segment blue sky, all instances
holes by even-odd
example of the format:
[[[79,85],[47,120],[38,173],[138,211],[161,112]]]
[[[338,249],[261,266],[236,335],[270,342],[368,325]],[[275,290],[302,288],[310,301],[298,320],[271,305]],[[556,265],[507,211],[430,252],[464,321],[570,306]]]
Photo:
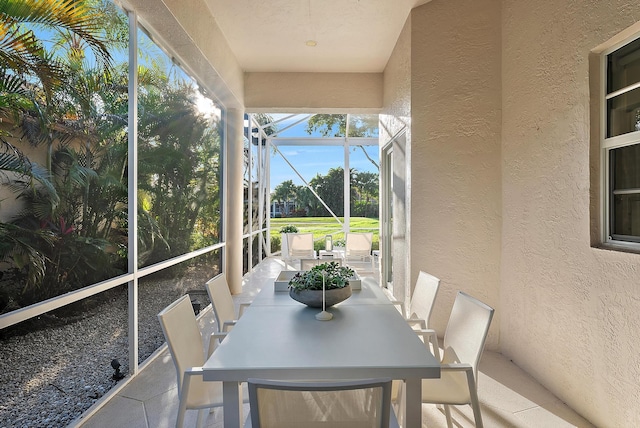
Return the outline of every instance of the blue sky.
[[[344,148],[340,146],[280,146],[279,149],[282,153],[296,168],[301,175],[308,181],[318,174],[326,175],[330,168],[344,167]],[[271,191],[279,184],[287,180],[291,180],[297,185],[303,185],[302,181],[298,176],[283,159],[278,153],[271,155],[271,171],[270,182]],[[365,171],[379,173],[377,169],[367,158],[360,147],[350,147],[350,168],[355,169],[361,172]],[[291,137],[295,136],[306,137],[310,136],[305,130],[306,124],[304,122],[278,135],[284,137]],[[378,163],[378,146],[366,146],[365,148],[370,157]],[[313,137],[318,135],[310,135]]]
[[[311,147],[307,146],[302,147],[284,146],[279,149],[287,159],[295,166],[298,171],[307,181],[319,174],[326,175],[330,168],[344,167],[344,152],[342,147],[338,146],[315,146]],[[271,156],[271,190],[280,183],[290,179],[297,185],[303,184],[297,174],[291,170],[290,166],[278,154]],[[355,169],[359,171],[378,172],[374,165],[367,159],[360,148],[351,148],[350,157],[350,168]],[[367,151],[373,159],[377,161],[377,147],[366,147]]]

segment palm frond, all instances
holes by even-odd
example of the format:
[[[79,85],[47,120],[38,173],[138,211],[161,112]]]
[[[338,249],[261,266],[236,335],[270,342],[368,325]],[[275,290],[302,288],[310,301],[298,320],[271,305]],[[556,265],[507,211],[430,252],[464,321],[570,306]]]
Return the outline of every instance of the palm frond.
[[[46,270],[47,257],[39,250],[43,243],[48,246],[53,246],[53,236],[50,231],[26,229],[14,224],[6,223],[0,223],[0,260],[11,263],[20,269],[27,269],[27,282],[26,287],[37,287],[45,276]]]
[[[0,14],[4,21],[11,20],[16,23],[25,23],[52,28],[58,31],[69,31],[77,35],[90,46],[97,59],[101,59],[107,66],[112,63],[111,57],[105,43],[96,35],[99,30],[99,17],[90,7],[87,3],[75,0],[51,0],[47,1],[35,0],[0,0]]]
[[[5,142],[0,155],[0,175],[8,178],[10,173],[12,177],[9,186],[11,190],[17,193],[36,188],[36,182],[38,189],[47,195],[47,199],[51,200],[55,206],[59,201],[58,195],[47,170],[41,166],[32,162],[18,150]]]
[[[31,63],[41,57],[42,57],[44,50],[32,31],[23,31],[18,28],[11,28],[11,21],[5,21],[0,23],[0,30],[2,37],[0,40],[0,60],[4,67],[23,72],[31,68]],[[4,16],[0,12],[0,17]]]

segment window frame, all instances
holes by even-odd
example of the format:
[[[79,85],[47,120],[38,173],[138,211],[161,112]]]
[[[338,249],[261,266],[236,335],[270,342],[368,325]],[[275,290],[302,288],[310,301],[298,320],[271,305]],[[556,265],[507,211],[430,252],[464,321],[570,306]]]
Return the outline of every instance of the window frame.
[[[608,71],[608,56],[640,38],[640,31],[635,33],[602,51],[600,57],[600,137],[601,159],[601,176],[602,192],[601,196],[602,228],[602,242],[607,245],[628,250],[640,251],[640,236],[618,235],[612,233],[613,210],[612,201],[615,193],[613,188],[612,151],[619,148],[635,145],[640,145],[640,130],[622,134],[607,138],[608,129],[609,113],[608,101],[616,96],[622,95],[640,87],[640,80],[622,88],[607,93]]]

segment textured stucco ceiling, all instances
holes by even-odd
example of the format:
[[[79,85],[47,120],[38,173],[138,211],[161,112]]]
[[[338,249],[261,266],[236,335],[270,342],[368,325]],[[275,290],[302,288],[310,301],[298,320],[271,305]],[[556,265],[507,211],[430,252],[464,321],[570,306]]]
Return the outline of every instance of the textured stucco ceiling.
[[[429,0],[205,0],[218,25],[244,71],[257,72],[381,72],[384,68],[400,33],[412,8]],[[306,46],[309,39],[318,43],[315,47]]]

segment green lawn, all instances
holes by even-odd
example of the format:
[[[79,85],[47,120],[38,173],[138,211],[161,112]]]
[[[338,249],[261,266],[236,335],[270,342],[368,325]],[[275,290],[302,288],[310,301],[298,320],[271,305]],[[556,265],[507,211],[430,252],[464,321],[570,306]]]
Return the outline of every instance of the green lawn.
[[[344,239],[344,234],[342,231],[342,226],[332,217],[288,217],[284,218],[270,218],[272,242],[272,251],[280,250],[280,230],[283,226],[292,225],[297,227],[299,233],[313,233],[314,237],[316,250],[324,249],[324,241],[325,235],[332,235],[334,243]],[[379,220],[375,219],[360,217],[350,217],[350,230],[353,232],[373,232],[373,238],[372,249],[379,249]],[[339,219],[343,222],[343,217]]]

